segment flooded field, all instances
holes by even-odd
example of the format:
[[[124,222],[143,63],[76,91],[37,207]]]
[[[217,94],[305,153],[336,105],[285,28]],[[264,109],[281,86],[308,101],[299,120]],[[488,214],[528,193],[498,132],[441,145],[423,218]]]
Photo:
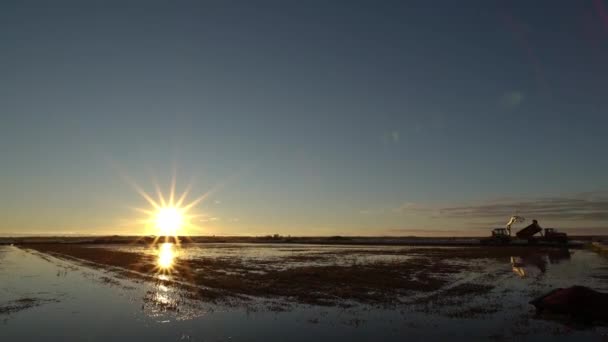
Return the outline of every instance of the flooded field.
[[[160,244],[155,246],[133,245],[34,244],[19,246],[0,246],[0,340],[71,340],[222,341],[315,340],[332,341],[339,338],[357,341],[419,339],[443,340],[457,338],[539,340],[608,339],[608,327],[583,325],[564,317],[538,316],[528,301],[557,287],[583,285],[608,293],[608,259],[587,250],[540,249],[521,247],[460,247],[340,246],[276,244]]]

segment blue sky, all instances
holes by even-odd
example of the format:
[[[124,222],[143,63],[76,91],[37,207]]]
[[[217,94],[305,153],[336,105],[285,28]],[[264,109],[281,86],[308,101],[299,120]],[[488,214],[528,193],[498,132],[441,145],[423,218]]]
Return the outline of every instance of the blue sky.
[[[383,1],[206,1],[54,2],[3,2],[0,9],[0,154],[3,160],[0,175],[0,233],[141,233],[131,208],[147,205],[125,180],[126,175],[150,193],[155,181],[167,192],[172,174],[176,173],[178,191],[192,183],[192,198],[222,184],[196,211],[205,215],[195,233],[204,234],[381,235],[386,234],[487,234],[486,227],[504,222],[513,211],[559,227],[586,229],[607,227],[608,169],[607,148],[608,4],[604,1],[442,1]],[[502,203],[500,211],[485,212],[487,204]]]

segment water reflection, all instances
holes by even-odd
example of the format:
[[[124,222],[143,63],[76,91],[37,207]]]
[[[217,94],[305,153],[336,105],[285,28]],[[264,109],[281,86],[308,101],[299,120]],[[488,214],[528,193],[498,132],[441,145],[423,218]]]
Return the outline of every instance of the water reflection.
[[[160,270],[165,271],[170,271],[174,266],[176,260],[177,254],[173,243],[163,243],[159,245],[157,261],[157,266]]]
[[[552,251],[551,251],[547,254],[548,256],[549,262],[552,264],[557,264],[565,260],[569,260],[571,258],[571,254],[569,250],[567,249],[557,249]]]
[[[539,276],[543,274],[547,271],[547,264],[557,264],[565,260],[569,260],[571,256],[569,249],[555,249],[557,250],[536,251],[517,256],[510,256],[511,264],[513,272],[517,275],[522,278],[535,275]]]
[[[159,281],[152,289],[148,290],[143,298],[143,304],[142,309],[151,317],[158,317],[169,311],[175,312],[179,311],[180,301],[180,297],[175,288],[163,284],[163,281]]]
[[[165,311],[178,311],[178,297],[171,283],[176,266],[179,249],[176,244],[170,242],[166,242],[156,245],[156,282],[153,288],[147,291],[144,297],[144,304],[143,308],[149,316],[154,317],[161,316]]]

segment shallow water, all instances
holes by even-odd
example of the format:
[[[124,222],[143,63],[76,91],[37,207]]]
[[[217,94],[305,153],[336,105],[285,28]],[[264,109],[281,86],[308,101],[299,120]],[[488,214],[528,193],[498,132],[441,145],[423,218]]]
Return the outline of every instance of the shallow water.
[[[38,341],[85,340],[89,341],[124,340],[163,341],[267,341],[271,340],[310,341],[333,341],[339,339],[358,341],[381,341],[466,339],[571,340],[578,339],[600,340],[608,338],[608,329],[604,327],[581,327],[560,318],[537,317],[528,301],[556,287],[567,287],[577,284],[608,292],[608,260],[586,250],[518,255],[508,258],[450,258],[449,263],[463,266],[463,272],[452,275],[450,282],[437,291],[413,293],[398,306],[384,306],[353,303],[349,306],[320,306],[297,303],[284,298],[252,298],[245,304],[216,303],[190,299],[177,286],[126,276],[116,271],[98,268],[11,246],[0,246],[0,340]],[[236,258],[250,264],[258,263],[279,268],[299,267],[303,265],[369,263],[381,260],[404,261],[413,254],[424,256],[424,249],[403,247],[225,244],[204,244],[175,247],[174,262],[204,258]],[[159,256],[158,247],[114,245],[100,247]],[[450,292],[463,284],[487,286],[487,290],[454,293]],[[289,258],[293,256],[323,255],[323,258]],[[169,273],[158,277],[177,277]]]

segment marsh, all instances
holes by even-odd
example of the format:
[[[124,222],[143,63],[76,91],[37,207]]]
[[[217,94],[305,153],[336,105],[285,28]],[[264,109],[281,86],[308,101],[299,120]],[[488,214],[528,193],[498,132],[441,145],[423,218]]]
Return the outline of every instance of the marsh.
[[[541,249],[522,247],[491,248],[487,247],[349,246],[227,243],[223,244],[96,245],[78,244],[42,244],[0,247],[0,318],[3,322],[0,337],[12,340],[36,340],[38,330],[27,327],[44,326],[47,340],[83,339],[92,340],[195,340],[214,341],[231,340],[254,341],[279,340],[334,340],[338,335],[361,341],[376,339],[401,340],[403,336],[438,339],[449,337],[551,339],[607,336],[608,329],[602,326],[577,327],[563,318],[537,316],[527,301],[547,290],[577,283],[608,292],[608,259],[587,250]]]

